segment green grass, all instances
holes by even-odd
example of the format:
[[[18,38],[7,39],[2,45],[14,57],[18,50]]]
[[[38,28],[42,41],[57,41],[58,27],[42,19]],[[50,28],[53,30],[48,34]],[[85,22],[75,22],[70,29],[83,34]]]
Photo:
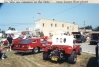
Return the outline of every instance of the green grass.
[[[0,41],[2,39],[0,36]]]
[[[77,63],[75,64],[70,64],[65,61],[61,63],[54,63],[50,61],[44,61],[42,58],[42,53],[34,54],[27,55],[23,56],[14,54],[14,51],[10,51],[6,52],[6,53],[8,57],[9,58],[3,59],[5,60],[0,60],[0,67],[95,67],[96,64],[95,55],[84,53],[82,55],[78,55],[77,59]]]

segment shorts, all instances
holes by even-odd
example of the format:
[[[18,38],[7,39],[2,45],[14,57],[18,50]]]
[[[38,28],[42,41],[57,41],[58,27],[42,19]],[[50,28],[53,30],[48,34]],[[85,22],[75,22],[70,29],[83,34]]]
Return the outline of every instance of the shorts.
[[[8,46],[12,46],[12,42],[11,44],[8,44]]]

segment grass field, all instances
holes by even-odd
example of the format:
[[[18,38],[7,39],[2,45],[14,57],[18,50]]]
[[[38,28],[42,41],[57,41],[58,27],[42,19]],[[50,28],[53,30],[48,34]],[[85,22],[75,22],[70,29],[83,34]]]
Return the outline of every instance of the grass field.
[[[50,61],[46,61],[42,60],[42,53],[35,54],[31,54],[25,55],[23,56],[14,54],[14,51],[10,51],[6,52],[6,53],[8,57],[9,58],[3,59],[5,60],[0,60],[0,67],[96,67],[96,62],[95,55],[84,53],[82,55],[78,55],[77,59],[77,63],[75,64],[70,64],[65,61],[64,61],[60,63],[54,63]]]

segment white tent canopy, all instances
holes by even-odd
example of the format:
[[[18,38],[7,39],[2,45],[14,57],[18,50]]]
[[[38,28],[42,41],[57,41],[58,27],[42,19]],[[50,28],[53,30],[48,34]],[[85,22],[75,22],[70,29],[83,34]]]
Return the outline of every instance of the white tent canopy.
[[[17,32],[19,31],[14,30],[9,30],[4,33],[9,34],[19,33]]]

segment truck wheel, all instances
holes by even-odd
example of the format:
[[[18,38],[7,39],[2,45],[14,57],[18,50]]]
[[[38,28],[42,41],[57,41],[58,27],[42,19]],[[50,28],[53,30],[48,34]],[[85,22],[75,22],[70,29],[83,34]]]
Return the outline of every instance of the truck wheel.
[[[89,45],[93,44],[91,43],[90,41]]]
[[[47,52],[43,52],[43,60],[48,60],[48,53]]]
[[[82,48],[80,47],[78,51],[78,55],[81,55],[82,53]]]
[[[33,50],[33,54],[34,52],[35,54],[39,52],[39,48],[37,47],[36,46]]]
[[[73,64],[76,63],[77,59],[77,56],[75,51],[71,52],[73,53],[68,57],[68,62]]]
[[[96,52],[96,58],[98,58],[98,46],[97,45],[95,50]]]
[[[81,43],[84,43],[84,40],[81,40]]]

